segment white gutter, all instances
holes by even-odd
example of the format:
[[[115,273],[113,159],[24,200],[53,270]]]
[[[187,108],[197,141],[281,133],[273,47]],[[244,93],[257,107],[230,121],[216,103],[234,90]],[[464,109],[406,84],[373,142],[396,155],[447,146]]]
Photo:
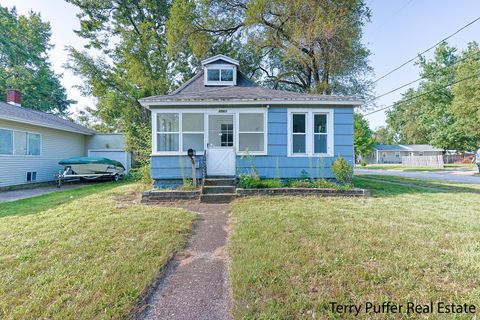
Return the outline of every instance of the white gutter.
[[[152,107],[171,106],[200,106],[223,105],[257,105],[261,104],[276,105],[331,105],[354,106],[354,107],[362,105],[364,103],[359,100],[290,100],[286,99],[272,100],[265,100],[241,99],[236,100],[185,100],[181,101],[177,100],[149,101],[145,101],[139,100],[139,103],[144,107],[148,109]]]

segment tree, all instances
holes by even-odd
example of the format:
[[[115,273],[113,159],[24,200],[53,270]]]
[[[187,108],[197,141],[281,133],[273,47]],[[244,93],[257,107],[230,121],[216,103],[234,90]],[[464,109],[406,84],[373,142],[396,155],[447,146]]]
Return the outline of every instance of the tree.
[[[67,0],[81,9],[78,15],[81,27],[76,33],[88,41],[85,50],[81,51],[68,47],[70,59],[66,67],[85,79],[85,84],[81,89],[84,94],[95,97],[97,101],[93,116],[103,122],[105,130],[125,132],[126,138],[126,147],[137,152],[137,160],[144,164],[148,162],[151,148],[150,123],[150,113],[138,103],[137,99],[147,96],[166,94],[171,88],[172,78],[177,76],[175,72],[169,73],[170,66],[166,53],[166,45],[165,28],[170,8],[170,1],[148,0],[131,1],[117,0]]]
[[[456,128],[462,135],[470,138],[466,144],[467,149],[472,150],[478,149],[480,145],[480,58],[480,49],[478,43],[472,42],[468,44],[467,49],[461,53],[460,58],[455,71],[455,79],[456,81],[468,78],[467,80],[463,81],[454,87],[452,91],[453,92],[452,113],[457,119]]]
[[[373,133],[373,138],[377,144],[393,144],[397,142],[394,139],[395,135],[389,128],[385,126],[381,126],[376,129]]]
[[[420,83],[418,89],[409,89],[387,114],[387,123],[390,130],[396,132],[396,140],[402,143],[411,144],[429,144],[444,149],[450,149],[465,150],[470,143],[470,137],[458,130],[458,120],[452,108],[453,97],[452,86],[455,80],[455,72],[458,59],[455,48],[449,46],[443,42],[435,51],[434,58],[430,60],[420,57],[418,64],[421,69],[420,75],[424,78]]]
[[[367,120],[359,113],[354,113],[354,142],[355,156],[360,159],[364,156],[369,154],[373,152],[373,148],[375,141],[373,138],[371,129],[369,128],[369,124]]]
[[[61,76],[53,72],[48,56],[49,51],[53,46],[50,42],[51,33],[50,24],[43,21],[38,13],[31,12],[27,15],[18,15],[15,8],[10,9],[0,6],[0,96],[5,99],[7,88],[19,89],[22,93],[22,106],[30,108],[60,114],[65,114],[69,106],[76,102],[67,98],[66,91],[60,82]]]
[[[173,27],[168,29],[169,47],[174,51],[188,46],[195,56],[203,55],[215,42],[234,39],[243,43],[250,48],[249,52],[255,52],[254,56],[261,59],[256,65],[250,65],[252,72],[250,76],[259,77],[272,87],[298,91],[328,94],[337,93],[367,95],[369,88],[369,83],[361,78],[370,71],[368,64],[369,52],[361,42],[362,28],[369,19],[370,13],[363,0],[341,0],[337,1],[321,0],[244,0],[234,1],[228,0],[210,1],[174,0],[173,7],[178,11],[170,17]]]

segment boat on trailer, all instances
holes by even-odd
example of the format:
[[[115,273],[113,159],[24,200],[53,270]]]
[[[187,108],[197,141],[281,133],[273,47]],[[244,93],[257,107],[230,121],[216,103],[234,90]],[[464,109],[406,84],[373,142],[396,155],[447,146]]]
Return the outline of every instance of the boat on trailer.
[[[58,178],[58,186],[60,187],[63,180],[67,178],[79,178],[82,180],[93,180],[101,178],[110,178],[116,181],[124,174],[125,168],[122,163],[107,158],[97,157],[74,157],[62,160],[58,163],[64,167],[64,171],[59,173]]]

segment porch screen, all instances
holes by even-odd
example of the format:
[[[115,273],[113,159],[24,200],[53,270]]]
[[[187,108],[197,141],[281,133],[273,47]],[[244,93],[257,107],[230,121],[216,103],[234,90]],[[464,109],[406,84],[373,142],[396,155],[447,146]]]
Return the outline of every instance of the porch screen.
[[[157,151],[179,151],[179,113],[159,113],[157,116]]]
[[[264,114],[262,113],[239,113],[239,151],[245,151],[247,148],[249,152],[264,152],[265,148],[264,141],[265,141]]]
[[[186,151],[191,148],[197,151],[204,151],[204,113],[182,113],[182,134],[183,146],[182,150]]]

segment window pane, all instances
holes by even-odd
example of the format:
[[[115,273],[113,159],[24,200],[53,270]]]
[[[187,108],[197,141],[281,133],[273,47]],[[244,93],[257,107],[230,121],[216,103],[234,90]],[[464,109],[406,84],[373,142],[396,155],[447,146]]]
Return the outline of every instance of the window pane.
[[[293,132],[296,133],[305,133],[306,121],[306,115],[304,114],[293,114]]]
[[[157,132],[178,132],[179,130],[179,115],[176,113],[159,113],[157,116]]]
[[[14,138],[14,154],[17,155],[26,155],[27,153],[27,136],[26,132],[15,131]]]
[[[177,134],[157,134],[157,151],[179,151],[179,135]]]
[[[13,135],[13,131],[11,130],[0,129],[0,154],[5,155],[11,155],[13,152],[13,141],[12,139]]]
[[[233,146],[233,124],[221,124],[221,146],[225,147],[229,147]]]
[[[243,150],[248,149],[248,151],[264,151],[264,133],[240,133],[239,136],[239,150],[241,151],[245,151]]]
[[[27,137],[28,139],[28,154],[31,155],[40,155],[40,136],[41,135],[37,134],[28,133]]]
[[[219,81],[220,79],[220,73],[219,69],[208,69],[207,72],[207,80],[210,81]]]
[[[221,72],[221,81],[233,81],[233,69],[222,69]]]
[[[247,131],[248,132],[263,132],[264,130],[264,114],[262,113],[240,113],[239,118],[239,131],[243,132]]]
[[[327,135],[321,134],[318,134],[314,135],[314,153],[327,153]]]
[[[317,133],[326,133],[327,131],[327,115],[325,114],[315,114],[314,117],[314,132]]]
[[[293,148],[292,152],[295,153],[306,153],[306,135],[304,134],[295,134],[297,135],[293,135],[293,139],[292,140],[293,144]]]
[[[183,151],[186,151],[191,148],[197,151],[203,151],[204,149],[204,135],[202,134],[183,134]]]
[[[204,130],[204,117],[203,113],[183,113],[182,118],[182,131],[185,132],[203,132]]]

